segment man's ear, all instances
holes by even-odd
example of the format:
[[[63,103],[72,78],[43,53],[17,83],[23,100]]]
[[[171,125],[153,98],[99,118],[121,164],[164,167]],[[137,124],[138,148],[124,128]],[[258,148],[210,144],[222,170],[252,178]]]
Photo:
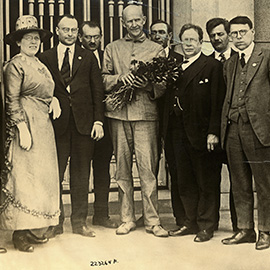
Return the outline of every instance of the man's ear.
[[[56,26],[55,30],[57,37],[59,34],[59,30],[58,26]]]
[[[124,28],[126,28],[125,22],[123,18],[121,18],[121,21]]]
[[[78,33],[78,38],[80,42],[81,44],[82,42],[82,37],[80,33]]]
[[[168,32],[168,37],[169,41],[171,41],[173,36],[173,33],[171,31],[169,34]]]
[[[144,16],[142,17],[143,21],[143,26],[145,24],[147,19],[146,16]]]

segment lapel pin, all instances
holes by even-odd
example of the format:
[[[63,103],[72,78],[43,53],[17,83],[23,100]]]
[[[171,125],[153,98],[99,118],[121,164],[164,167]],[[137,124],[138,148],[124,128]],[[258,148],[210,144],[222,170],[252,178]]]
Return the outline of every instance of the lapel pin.
[[[80,56],[78,56],[78,60],[82,60],[82,57]]]
[[[257,67],[255,66],[258,64],[254,63],[252,65],[253,67]]]

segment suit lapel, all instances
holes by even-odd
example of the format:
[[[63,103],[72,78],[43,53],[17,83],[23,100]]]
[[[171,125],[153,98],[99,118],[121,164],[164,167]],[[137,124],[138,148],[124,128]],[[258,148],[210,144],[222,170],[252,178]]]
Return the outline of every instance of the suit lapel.
[[[255,47],[253,53],[252,53],[250,58],[248,62],[247,77],[246,76],[247,80],[246,89],[255,75],[262,61],[263,57],[261,50],[256,46]]]
[[[58,59],[57,50],[57,46],[55,46],[51,51],[51,56],[50,56],[48,64],[50,65],[51,71],[56,78],[60,78],[59,79],[64,86],[65,86],[65,84],[61,74],[58,68]]]
[[[84,50],[79,46],[77,44],[75,47],[75,51],[73,60],[72,73],[72,77],[74,77],[82,61],[85,56]]]
[[[205,57],[202,53],[201,56],[186,69],[185,72],[187,72],[187,77],[186,81],[184,85],[184,87],[185,89],[188,85],[199,72],[203,69],[206,64],[206,55]]]
[[[229,86],[229,96],[233,95],[232,94],[234,83],[236,72],[237,65],[238,59],[238,54],[234,54],[234,55],[230,57],[228,64],[228,68],[227,68],[230,75],[231,73],[231,80],[229,80],[230,85]]]

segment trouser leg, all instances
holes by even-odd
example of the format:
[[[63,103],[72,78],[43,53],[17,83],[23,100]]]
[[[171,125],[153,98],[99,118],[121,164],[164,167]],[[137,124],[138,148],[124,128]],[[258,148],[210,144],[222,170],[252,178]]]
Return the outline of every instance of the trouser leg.
[[[71,144],[70,167],[70,180],[71,202],[72,209],[71,220],[72,226],[73,228],[80,227],[86,224],[86,220],[88,212],[88,198],[89,188],[90,166],[90,162],[93,155],[94,147],[94,142],[89,135],[82,135],[78,132],[73,117],[70,122],[71,122],[72,131],[71,134]]]
[[[158,149],[158,121],[135,121],[131,122],[134,139],[134,145],[136,160],[141,186],[143,208],[144,218],[144,224],[147,226],[159,225],[160,223],[158,214],[157,189],[157,184],[156,173],[159,160]]]
[[[135,222],[134,199],[133,197],[134,193],[133,189],[132,166],[133,152],[134,146],[133,137],[130,122],[113,119],[109,119],[109,122],[114,152],[116,160],[116,179],[119,189],[120,211],[120,216],[121,222]]]
[[[95,197],[94,206],[94,217],[108,217],[109,213],[108,204],[109,195],[110,179],[110,163],[113,152],[112,144],[108,126],[108,120],[106,117],[103,125],[104,129],[104,137],[99,141],[95,143],[95,147],[93,161],[93,166],[94,188]]]

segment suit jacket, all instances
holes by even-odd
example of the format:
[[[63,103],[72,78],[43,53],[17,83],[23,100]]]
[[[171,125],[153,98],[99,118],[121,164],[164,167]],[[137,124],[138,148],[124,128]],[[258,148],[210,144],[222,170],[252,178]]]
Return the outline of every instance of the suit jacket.
[[[237,52],[231,48],[231,52],[230,57],[234,55],[235,54],[237,54]],[[209,56],[214,58],[215,60],[215,50],[213,53],[209,55]],[[228,60],[228,59],[227,58],[227,60]]]
[[[178,90],[178,94],[181,106],[183,109],[182,113],[184,129],[191,144],[195,149],[202,150],[206,150],[207,135],[209,134],[220,135],[220,125],[221,111],[225,93],[225,87],[222,75],[222,65],[219,61],[201,54],[201,56],[184,71],[184,75],[179,77],[177,82]],[[164,116],[164,124],[168,122],[169,118],[170,110],[173,106],[175,93],[169,90],[166,94],[166,98]]]
[[[98,67],[97,61],[92,52],[84,49],[76,44],[72,68],[72,79],[70,85],[70,93],[66,90],[63,78],[62,77],[58,68],[57,46],[40,54],[39,58],[49,69],[53,77],[55,84],[54,96],[59,100],[62,112],[60,117],[53,122],[56,134],[62,135],[68,127],[71,107],[78,132],[84,135],[90,135],[94,121],[103,121],[104,117],[104,107],[103,103],[104,95],[104,90],[100,70]]]
[[[265,146],[270,146],[270,50],[264,49],[260,49],[256,44],[248,63],[247,78],[247,83],[245,86],[246,90],[245,97],[245,101],[246,109],[252,128],[261,144]],[[239,58],[238,54],[234,54],[229,60],[225,62],[224,69],[224,76],[227,87],[226,97],[225,97],[222,114],[221,137],[222,147],[224,144],[228,125],[230,122],[228,117],[232,99],[237,63]]]
[[[160,124],[160,128],[159,126],[161,136],[164,138],[166,137],[166,133],[168,124],[168,122],[163,121],[164,115],[164,108],[166,101],[166,95],[163,95],[162,97],[157,100],[158,104],[159,114]],[[169,54],[168,56],[172,58],[175,58],[178,64],[180,65],[183,61],[183,56],[180,54],[171,49],[169,50]],[[173,90],[175,86],[175,85],[168,84],[167,87],[166,92],[173,91],[175,90]]]

